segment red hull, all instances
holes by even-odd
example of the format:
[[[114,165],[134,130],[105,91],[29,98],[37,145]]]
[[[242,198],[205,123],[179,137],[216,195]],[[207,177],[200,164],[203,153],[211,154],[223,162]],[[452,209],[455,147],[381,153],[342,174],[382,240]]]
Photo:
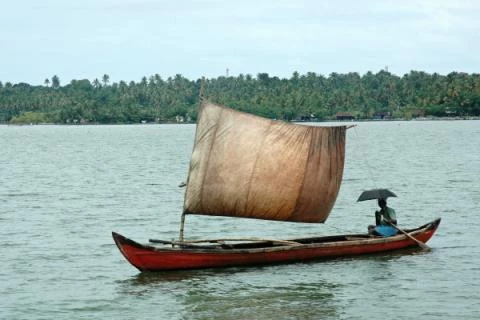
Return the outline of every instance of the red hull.
[[[395,250],[418,246],[413,240],[402,234],[387,238],[377,237],[370,237],[366,235],[346,235],[312,238],[296,239],[291,241],[302,243],[298,245],[280,245],[269,242],[235,244],[226,249],[220,245],[179,247],[174,248],[165,246],[161,247],[140,244],[112,231],[114,240],[124,257],[134,266],[141,271],[156,271],[221,267],[255,265],[304,261],[316,259],[369,254]],[[441,218],[415,229],[407,231],[418,240],[425,243],[431,238],[437,229]]]

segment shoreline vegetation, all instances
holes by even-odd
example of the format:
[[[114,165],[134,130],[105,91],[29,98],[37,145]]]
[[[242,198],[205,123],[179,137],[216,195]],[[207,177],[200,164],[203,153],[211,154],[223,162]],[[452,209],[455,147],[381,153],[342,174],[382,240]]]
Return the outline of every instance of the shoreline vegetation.
[[[142,78],[140,82],[124,81],[110,84],[109,76],[105,74],[100,80],[74,80],[62,87],[58,75],[46,80],[42,86],[34,86],[24,83],[0,82],[0,124],[24,125],[29,124],[137,124],[196,123],[200,92],[209,99],[219,104],[223,104],[235,109],[273,119],[297,122],[408,120],[480,120],[480,74],[452,72],[447,75],[431,74],[420,71],[412,71],[400,77],[385,70],[376,73],[368,72],[362,76],[357,73],[339,74],[335,73],[325,76],[310,72],[302,75],[295,71],[289,79],[283,79],[263,73],[257,75],[221,76],[217,78],[190,80],[180,75],[163,79],[157,74]]]
[[[468,116],[470,117],[427,117],[407,119],[400,118],[380,119],[363,119],[341,120],[318,120],[312,121],[294,120],[288,121],[294,123],[332,123],[337,122],[341,123],[354,122],[391,122],[414,121],[451,121],[480,120],[480,117]],[[50,123],[46,122],[30,123],[18,123],[0,122],[0,126],[33,126],[37,125],[42,126],[87,126],[110,125],[163,125],[186,124],[195,124],[195,121],[185,122],[187,121],[173,122],[169,122],[162,122],[128,123],[97,123],[93,122],[79,123],[81,122],[73,123]]]

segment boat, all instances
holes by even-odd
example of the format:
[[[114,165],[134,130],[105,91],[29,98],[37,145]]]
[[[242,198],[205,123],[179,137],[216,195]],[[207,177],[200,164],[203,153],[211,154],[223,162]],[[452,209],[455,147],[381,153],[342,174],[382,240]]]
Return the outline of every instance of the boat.
[[[362,234],[341,235],[287,240],[283,241],[267,240],[256,242],[249,242],[229,244],[221,243],[202,245],[184,243],[179,245],[175,242],[152,240],[153,243],[158,242],[162,243],[164,247],[140,244],[117,233],[112,232],[113,237],[116,244],[125,258],[140,271],[162,271],[259,265],[299,262],[378,253],[410,248],[418,246],[416,242],[405,235],[400,233],[391,237],[381,237]],[[438,227],[441,219],[440,218],[415,229],[405,231],[420,241],[427,242],[433,235]]]
[[[340,235],[283,240],[256,238],[248,238],[201,240],[186,240],[183,232],[187,215],[203,215],[270,220],[303,223],[325,223],[334,205],[342,180],[345,156],[345,141],[347,126],[310,126],[267,119],[215,104],[203,99],[199,111],[194,144],[191,157],[180,224],[179,239],[174,241],[150,239],[150,244],[141,244],[112,231],[114,241],[125,258],[140,271],[158,271],[272,264],[384,252],[418,246],[431,238],[438,227],[440,218],[417,228],[408,230],[399,229],[398,235],[386,237],[363,234]]]

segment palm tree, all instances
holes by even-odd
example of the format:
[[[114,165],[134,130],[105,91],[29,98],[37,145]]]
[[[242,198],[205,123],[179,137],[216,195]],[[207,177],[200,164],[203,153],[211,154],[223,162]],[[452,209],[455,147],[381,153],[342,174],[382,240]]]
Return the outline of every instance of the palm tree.
[[[58,76],[56,75],[54,75],[51,80],[52,85],[53,89],[54,87],[55,89],[60,87],[60,80]]]
[[[109,82],[109,75],[105,74],[104,74],[102,78],[102,83],[103,81],[104,86],[108,86],[107,85]]]
[[[98,78],[95,78],[93,82],[93,86],[97,89],[101,87],[100,80],[99,82]]]

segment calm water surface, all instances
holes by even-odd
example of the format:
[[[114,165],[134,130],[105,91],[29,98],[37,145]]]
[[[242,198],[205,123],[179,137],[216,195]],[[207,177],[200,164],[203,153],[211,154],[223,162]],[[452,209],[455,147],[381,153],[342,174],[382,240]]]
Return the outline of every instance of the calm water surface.
[[[438,121],[434,122],[382,122],[360,123],[358,127],[348,130],[346,163],[344,179],[336,205],[325,225],[315,225],[191,216],[187,217],[185,233],[188,238],[258,236],[278,238],[364,232],[367,225],[373,223],[376,204],[370,201],[357,203],[356,199],[362,190],[375,187],[389,187],[400,197],[389,200],[403,227],[414,227],[439,217],[443,219],[437,234],[429,243],[434,250],[424,253],[418,251],[288,265],[150,274],[141,274],[124,260],[111,239],[111,231],[116,231],[141,242],[153,238],[172,239],[177,237],[184,190],[176,186],[186,178],[195,125],[94,126],[0,126],[0,296],[0,319],[386,319],[480,319],[480,250],[478,244],[480,196],[480,121]]]

